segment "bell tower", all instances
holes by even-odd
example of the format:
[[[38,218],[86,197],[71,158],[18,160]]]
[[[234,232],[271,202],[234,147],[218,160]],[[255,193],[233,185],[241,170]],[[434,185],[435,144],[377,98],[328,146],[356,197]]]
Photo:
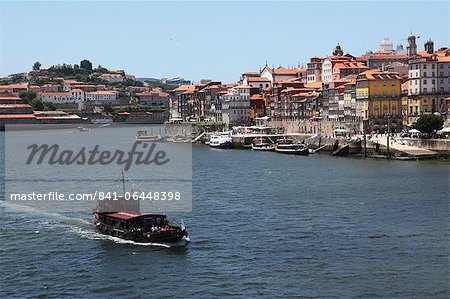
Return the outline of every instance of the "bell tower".
[[[417,51],[416,38],[412,33],[408,36],[407,54],[409,56],[413,56],[417,55]]]

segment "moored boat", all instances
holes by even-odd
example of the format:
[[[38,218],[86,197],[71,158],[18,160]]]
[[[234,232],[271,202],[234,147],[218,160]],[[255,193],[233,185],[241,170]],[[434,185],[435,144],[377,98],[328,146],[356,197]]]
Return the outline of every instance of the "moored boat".
[[[309,148],[304,144],[298,143],[296,141],[295,143],[293,139],[285,138],[277,141],[277,143],[275,151],[279,153],[285,154],[298,155],[309,155]]]
[[[137,141],[146,142],[157,142],[164,141],[164,139],[162,136],[158,135],[148,135],[148,134],[146,130],[138,130],[135,137]]]
[[[259,151],[274,151],[276,147],[274,146],[276,145],[269,141],[264,140],[261,136],[261,138],[254,139],[251,146],[252,146],[252,150]]]
[[[234,147],[234,145],[231,137],[229,132],[218,132],[220,133],[216,133],[211,136],[209,146],[213,148],[228,149],[230,149]]]

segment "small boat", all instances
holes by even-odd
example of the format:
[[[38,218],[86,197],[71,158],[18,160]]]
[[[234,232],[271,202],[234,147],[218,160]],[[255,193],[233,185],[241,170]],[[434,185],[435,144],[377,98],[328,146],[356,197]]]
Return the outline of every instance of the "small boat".
[[[265,140],[261,137],[262,138],[255,139],[253,140],[252,145],[252,150],[259,151],[274,151],[276,147],[274,146],[276,145],[271,142],[269,142]]]
[[[275,151],[279,153],[285,154],[300,155],[309,155],[309,148],[304,144],[294,142],[294,140],[289,138],[285,138],[277,141],[277,143]]]
[[[89,129],[83,127],[83,126],[79,126],[76,128],[76,132],[89,132]]]
[[[137,141],[146,142],[157,142],[164,141],[164,139],[162,136],[158,135],[148,135],[148,134],[146,130],[138,130],[135,137]]]
[[[211,136],[209,146],[213,148],[228,149],[234,148],[234,145],[231,137],[229,132],[219,132],[221,133],[216,133]]]
[[[177,136],[173,137],[172,142],[175,143],[186,143],[191,142],[191,139],[185,136],[179,135],[175,135]]]
[[[96,228],[100,233],[111,236],[140,243],[156,243],[177,246],[186,246],[189,241],[188,233],[182,220],[181,225],[177,225],[169,216],[161,212],[157,213],[144,213],[140,212],[139,201],[126,199],[123,195],[116,198],[106,199],[99,202],[98,208],[94,211],[94,224]],[[123,188],[125,191],[125,178],[122,171]]]

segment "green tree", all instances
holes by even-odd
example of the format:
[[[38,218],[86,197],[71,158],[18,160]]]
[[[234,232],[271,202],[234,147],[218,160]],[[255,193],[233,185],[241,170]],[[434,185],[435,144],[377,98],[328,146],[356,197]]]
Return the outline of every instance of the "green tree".
[[[108,103],[103,106],[105,114],[106,113],[113,113],[114,111],[113,107],[111,103]]]
[[[40,70],[41,64],[40,62],[36,61],[33,65],[32,69],[35,70]]]
[[[85,59],[80,62],[80,68],[88,71],[92,71],[92,64],[89,60]]]
[[[44,102],[43,105],[44,110],[47,111],[55,111],[56,109],[56,105],[54,103],[50,102]]]
[[[418,118],[417,122],[416,127],[421,133],[425,133],[429,134],[441,129],[442,129],[444,123],[444,119],[440,115],[428,114],[427,115],[423,115]]]
[[[42,102],[39,98],[37,98],[33,99],[30,103],[30,104],[34,111],[35,110],[41,111],[45,110],[44,104]]]
[[[35,99],[37,98],[37,92],[34,90],[25,90],[20,92],[19,95],[20,98],[25,101],[29,104]]]
[[[100,65],[94,70],[99,73],[104,73],[108,72],[108,69],[103,67]]]

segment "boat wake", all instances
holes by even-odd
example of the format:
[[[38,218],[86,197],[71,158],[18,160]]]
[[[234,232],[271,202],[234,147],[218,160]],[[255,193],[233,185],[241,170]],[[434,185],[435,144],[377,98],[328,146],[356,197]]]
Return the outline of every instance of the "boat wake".
[[[112,236],[103,234],[93,230],[85,230],[81,228],[75,228],[74,232],[84,238],[95,240],[108,240],[118,244],[122,244],[142,246],[153,247],[162,247],[166,248],[179,247],[185,247],[190,240],[189,238],[185,238],[181,241],[177,243],[170,244],[160,243],[146,243],[136,242],[131,240],[127,240]]]

